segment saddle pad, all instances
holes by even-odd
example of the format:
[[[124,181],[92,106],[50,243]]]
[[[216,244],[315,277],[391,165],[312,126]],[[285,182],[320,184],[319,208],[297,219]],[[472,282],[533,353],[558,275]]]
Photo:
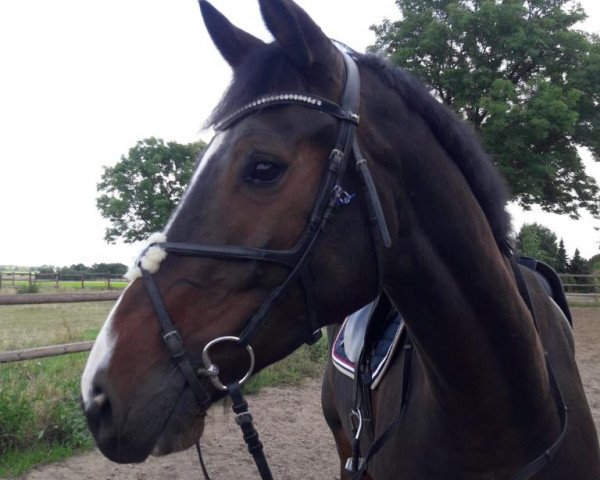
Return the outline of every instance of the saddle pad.
[[[404,325],[400,315],[396,313],[384,332],[380,339],[376,342],[373,356],[371,360],[372,370],[372,378],[371,389],[375,389],[383,377],[399,341]],[[354,336],[347,330],[352,321],[362,309],[354,314],[346,318],[339,331],[332,346],[331,354],[333,365],[342,373],[350,378],[354,378],[357,356],[350,360],[345,344],[349,341],[353,345],[359,342],[354,338],[346,340],[346,335]],[[359,343],[362,345],[364,338],[364,329],[359,329],[359,335],[363,336]]]

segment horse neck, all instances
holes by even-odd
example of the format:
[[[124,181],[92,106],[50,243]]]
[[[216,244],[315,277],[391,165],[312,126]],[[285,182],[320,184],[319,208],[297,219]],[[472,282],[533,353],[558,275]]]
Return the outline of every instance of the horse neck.
[[[380,129],[386,136],[371,130],[364,140],[372,151],[379,150],[378,174],[384,183],[380,188],[390,209],[387,213],[395,223],[397,237],[389,253],[386,291],[403,316],[424,365],[433,401],[443,399],[444,409],[467,413],[473,420],[492,414],[501,422],[506,422],[516,407],[526,421],[541,423],[553,413],[542,350],[530,315],[516,287],[514,277],[507,260],[499,251],[488,221],[460,170],[436,140],[422,118],[409,111],[398,101],[397,110],[405,113],[400,115],[401,134],[389,135],[392,125]]]

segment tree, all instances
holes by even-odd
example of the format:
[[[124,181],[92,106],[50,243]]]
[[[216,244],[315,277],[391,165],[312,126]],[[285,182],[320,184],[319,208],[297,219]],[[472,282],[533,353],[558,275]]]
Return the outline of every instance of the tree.
[[[574,25],[586,17],[581,6],[568,0],[396,0],[404,19],[395,23],[385,19],[382,24],[372,27],[377,37],[373,50],[383,51],[397,65],[412,72],[429,83],[437,97],[471,123],[480,135],[486,148],[507,180],[514,198],[526,209],[537,203],[546,210],[578,218],[578,208],[584,208],[600,219],[600,191],[595,180],[587,174],[576,147],[581,146],[590,150],[596,162],[600,159],[600,37],[573,29]]]
[[[569,264],[569,260],[565,248],[563,239],[561,238],[559,243],[556,260],[555,268],[557,272],[562,273],[566,272]]]
[[[165,143],[162,139],[149,138],[139,141],[114,167],[106,167],[97,188],[99,195],[96,202],[102,216],[110,221],[111,225],[106,229],[105,238],[106,242],[113,242],[120,237],[127,243],[145,239],[150,233],[162,230],[171,212],[176,205],[190,179],[195,161],[207,145],[203,142],[181,144],[174,142]]]
[[[98,264],[93,264],[90,270],[91,273],[105,274],[118,275],[123,275],[127,272],[128,268],[126,265],[119,263],[100,263]]]
[[[588,260],[588,264],[590,272],[591,273],[600,273],[600,254],[597,254],[593,256]]]
[[[43,265],[35,269],[39,274],[47,275],[54,274],[55,272],[55,268],[52,266],[47,265]]]
[[[587,275],[591,273],[591,269],[589,264],[587,260],[581,257],[580,253],[578,249],[576,249],[569,265],[568,269],[568,273],[575,275]],[[584,277],[573,277],[573,283],[578,285],[575,291],[582,293],[588,293],[593,291],[594,287],[587,286],[589,283],[588,279]]]
[[[576,249],[569,265],[568,269],[568,273],[576,275],[582,275],[589,274],[588,262],[580,254],[580,250]]]
[[[87,266],[81,263],[77,264],[74,264],[68,267],[66,266],[59,268],[59,273],[64,274],[76,274],[87,273],[90,271],[90,267]]]
[[[558,256],[557,236],[548,228],[536,223],[531,224],[524,224],[517,235],[516,244],[517,249],[520,254],[540,260],[548,264],[555,269],[559,269],[557,260]]]

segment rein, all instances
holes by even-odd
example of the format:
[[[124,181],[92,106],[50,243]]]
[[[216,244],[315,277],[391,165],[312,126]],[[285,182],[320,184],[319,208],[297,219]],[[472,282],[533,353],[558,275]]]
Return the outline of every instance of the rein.
[[[352,197],[341,188],[349,157],[353,154],[356,162],[356,170],[360,177],[364,188],[378,267],[379,290],[383,283],[383,248],[391,247],[391,240],[378,195],[366,160],[360,151],[354,131],[359,122],[360,77],[357,65],[349,55],[342,51],[346,74],[340,106],[318,96],[301,93],[283,93],[261,96],[241,108],[217,125],[216,130],[227,130],[245,117],[263,109],[284,105],[294,105],[314,109],[332,116],[340,121],[336,142],[329,156],[325,172],[305,230],[294,247],[286,250],[273,250],[239,246],[207,245],[176,242],[162,242],[148,245],[138,261],[145,287],[155,310],[164,343],[197,399],[201,408],[208,409],[213,398],[200,377],[208,378],[216,389],[227,392],[233,400],[233,408],[247,444],[263,480],[272,480],[272,476],[246,403],[241,392],[241,386],[254,371],[254,354],[250,344],[267,319],[267,315],[294,283],[298,279],[304,293],[304,300],[309,319],[305,342],[311,344],[321,338],[321,325],[317,317],[314,286],[308,267],[308,262],[317,240],[338,208],[349,203]],[[226,336],[215,338],[205,346],[202,355],[202,367],[194,369],[186,352],[180,335],[170,318],[152,274],[141,266],[141,260],[146,250],[153,246],[157,246],[170,253],[187,256],[233,260],[250,260],[274,263],[290,269],[287,278],[269,294],[238,336]],[[222,342],[235,343],[247,349],[251,365],[243,378],[224,386],[219,378],[219,367],[211,361],[209,353],[212,346]],[[204,477],[209,480],[198,442],[196,446]]]

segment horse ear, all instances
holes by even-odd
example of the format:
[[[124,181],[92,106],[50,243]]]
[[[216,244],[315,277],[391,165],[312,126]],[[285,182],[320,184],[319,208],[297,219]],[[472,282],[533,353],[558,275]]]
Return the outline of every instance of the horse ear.
[[[298,68],[303,69],[309,68],[316,63],[323,65],[332,65],[340,54],[329,38],[325,35],[317,24],[311,19],[309,15],[292,0],[259,0],[262,15],[267,27],[289,58]]]
[[[264,44],[261,40],[235,26],[222,14],[206,0],[200,0],[200,6],[205,25],[211,38],[223,57],[229,64],[234,69],[239,66],[247,55]]]

